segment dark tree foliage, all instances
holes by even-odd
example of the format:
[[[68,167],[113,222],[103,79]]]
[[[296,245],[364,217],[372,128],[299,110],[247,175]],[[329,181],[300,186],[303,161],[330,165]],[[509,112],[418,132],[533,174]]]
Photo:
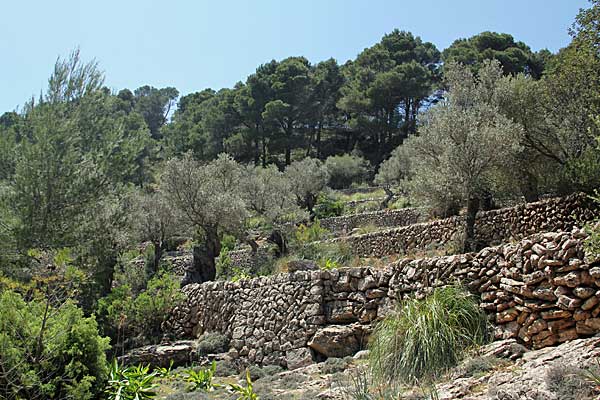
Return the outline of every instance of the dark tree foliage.
[[[483,61],[493,59],[498,60],[502,66],[505,74],[511,74],[524,73],[530,75],[535,78],[540,78],[544,71],[546,64],[552,56],[548,50],[542,50],[537,53],[533,53],[529,47],[525,43],[515,40],[513,36],[509,34],[486,31],[467,39],[457,39],[449,48],[445,49],[442,56],[445,63],[455,62],[471,66],[474,73],[478,71],[481,66]]]

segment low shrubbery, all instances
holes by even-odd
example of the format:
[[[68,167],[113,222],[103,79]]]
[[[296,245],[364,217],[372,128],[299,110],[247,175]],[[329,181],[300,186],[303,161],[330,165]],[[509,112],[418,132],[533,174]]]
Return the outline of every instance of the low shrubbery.
[[[321,219],[340,216],[344,214],[345,208],[345,203],[342,201],[330,195],[323,194],[318,197],[317,203],[314,208],[314,218]]]
[[[0,398],[9,399],[62,398],[92,399],[102,391],[108,372],[105,351],[109,348],[108,339],[99,335],[95,317],[85,317],[83,312],[71,299],[63,302],[51,295],[52,291],[49,287],[42,298],[36,295],[33,299],[26,299],[16,292],[5,290],[0,293],[0,389]]]
[[[203,356],[210,354],[224,353],[224,352],[228,351],[229,345],[229,341],[228,337],[219,333],[214,332],[212,333],[206,333],[201,336],[198,342],[197,346],[196,351],[198,355]]]
[[[114,340],[113,346],[116,354],[130,346],[127,339],[139,338],[138,342],[132,344],[139,345],[151,343],[160,339],[162,335],[161,325],[168,316],[171,309],[182,297],[179,287],[179,280],[165,271],[161,271],[147,282],[146,288],[139,292],[135,292],[130,285],[126,283],[114,288],[109,295],[99,301],[98,308],[98,313],[103,322],[104,329]]]
[[[488,340],[488,319],[471,295],[458,285],[435,289],[432,294],[423,300],[414,298],[404,301],[396,312],[377,325],[370,343],[370,365],[375,377],[382,382],[400,381],[413,384],[431,381],[450,368],[456,365],[470,348],[483,344]]]
[[[363,158],[359,156],[348,154],[342,154],[344,155],[331,156],[327,158],[324,164],[329,174],[329,185],[331,188],[338,189],[347,188],[354,184],[358,184],[364,182],[368,175],[370,168],[369,162]]]

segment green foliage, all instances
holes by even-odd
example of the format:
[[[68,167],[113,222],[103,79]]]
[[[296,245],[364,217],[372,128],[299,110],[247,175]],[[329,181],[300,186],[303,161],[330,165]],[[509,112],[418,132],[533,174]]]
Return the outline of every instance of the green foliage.
[[[205,356],[211,354],[215,354],[227,352],[229,344],[229,340],[227,336],[221,334],[216,332],[210,333],[205,333],[200,337],[196,351],[199,356]]]
[[[235,249],[237,240],[236,240],[235,236],[227,234],[224,234],[222,238],[221,239],[221,244],[222,250],[232,251]]]
[[[549,56],[546,49],[535,55],[528,46],[522,42],[516,42],[512,35],[503,33],[499,33],[486,31],[466,39],[459,39],[453,42],[452,45],[443,51],[443,59],[445,64],[449,64],[455,62],[463,64],[471,67],[476,74],[486,60],[498,60],[501,64],[505,74],[528,73],[536,78],[540,78],[545,68],[545,62]]]
[[[166,272],[162,271],[147,282],[146,288],[138,293],[134,292],[128,284],[124,284],[113,289],[110,294],[99,301],[98,308],[98,313],[105,325],[105,329],[115,340],[115,346],[120,347],[125,345],[124,341],[126,337],[139,336],[149,343],[160,340],[162,333],[161,326],[168,316],[170,311],[182,297],[179,287],[179,280]]]
[[[290,184],[290,189],[296,198],[296,201],[299,206],[305,209],[314,217],[314,209],[319,195],[325,188],[329,179],[328,171],[320,160],[309,158],[302,159],[304,160],[294,162],[285,169],[285,175]]]
[[[295,238],[298,243],[302,245],[317,241],[323,240],[330,232],[326,228],[322,228],[320,224],[319,220],[315,220],[312,224],[307,225],[301,224],[296,230],[295,234]]]
[[[2,353],[0,360],[0,368],[3,372],[0,384],[0,397],[10,399],[39,398],[64,398],[75,397],[83,399],[92,399],[102,390],[108,371],[106,364],[105,351],[109,348],[108,339],[99,336],[95,317],[85,317],[83,311],[70,300],[63,302],[55,303],[55,298],[49,296],[49,292],[43,297],[34,296],[34,298],[26,301],[20,294],[9,290],[5,290],[0,293],[0,346]]]
[[[155,378],[160,375],[158,371],[150,372],[149,365],[144,366],[140,365],[127,367],[119,365],[115,358],[110,367],[110,371],[108,383],[105,389],[105,392],[109,400],[148,400],[156,397],[156,393],[155,389],[158,385],[154,382]]]
[[[318,266],[323,269],[328,269],[339,268],[343,266],[347,266],[349,262],[355,258],[349,245],[343,242],[335,242],[331,243],[325,242],[312,242],[298,249],[297,255],[304,259],[316,261]]]
[[[586,238],[585,245],[586,256],[593,259],[600,257],[600,216],[596,216],[598,217],[592,222],[586,225],[586,230],[588,234],[588,238]],[[596,205],[600,210],[600,191],[596,191],[595,196],[592,196],[592,200],[596,203]]]
[[[369,172],[369,162],[362,157],[349,154],[342,154],[344,155],[330,156],[325,161],[325,166],[329,174],[329,186],[334,189],[348,188],[355,183],[362,183],[366,179]]]
[[[399,307],[396,313],[388,317],[377,325],[370,343],[370,366],[376,378],[383,382],[397,381],[411,383],[426,382],[431,381],[458,363],[468,349],[485,343],[488,339],[488,324],[486,316],[472,296],[458,285],[434,289],[433,293],[422,301],[415,298],[404,301]]]
[[[332,196],[324,194],[318,196],[316,205],[314,209],[314,214],[316,219],[321,219],[333,217],[340,216],[344,214],[345,206],[344,201],[336,199]]]
[[[259,396],[254,392],[253,388],[253,384],[251,379],[249,370],[246,370],[246,387],[236,384],[230,384],[229,386],[232,391],[238,395],[237,400],[259,400]]]
[[[201,368],[197,370],[193,369],[189,369],[184,373],[186,374],[185,381],[192,384],[191,390],[193,391],[200,390],[204,391],[208,391],[212,390],[215,386],[213,379],[215,374],[216,368],[216,363],[214,360],[209,368]]]

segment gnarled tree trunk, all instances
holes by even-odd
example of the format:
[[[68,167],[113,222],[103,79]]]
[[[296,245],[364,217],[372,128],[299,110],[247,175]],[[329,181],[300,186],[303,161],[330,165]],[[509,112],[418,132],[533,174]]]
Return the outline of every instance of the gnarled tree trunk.
[[[193,263],[191,268],[187,270],[181,283],[181,287],[191,283],[201,283],[214,280],[216,276],[216,265],[215,258],[219,256],[221,247],[217,226],[208,226],[203,228],[205,234],[204,241],[200,244],[193,247]]]
[[[477,245],[474,231],[477,212],[479,211],[480,203],[480,198],[472,196],[468,200],[467,205],[467,209],[465,221],[465,229],[464,248],[464,252],[471,252],[477,250]]]

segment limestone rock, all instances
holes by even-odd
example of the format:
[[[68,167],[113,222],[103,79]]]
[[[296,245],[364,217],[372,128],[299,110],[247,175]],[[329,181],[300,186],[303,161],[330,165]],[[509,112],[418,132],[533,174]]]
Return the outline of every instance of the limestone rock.
[[[308,344],[312,349],[326,357],[334,357],[341,358],[353,355],[360,350],[363,331],[362,327],[358,324],[350,325],[332,325],[318,330]]]

